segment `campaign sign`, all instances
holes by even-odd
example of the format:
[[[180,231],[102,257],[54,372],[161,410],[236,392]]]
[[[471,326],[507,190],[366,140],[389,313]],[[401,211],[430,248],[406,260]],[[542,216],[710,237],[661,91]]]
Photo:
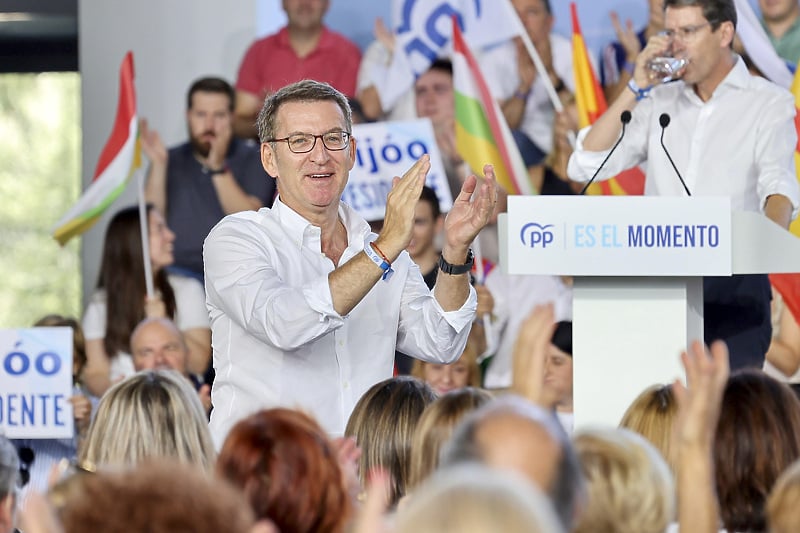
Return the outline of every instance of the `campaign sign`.
[[[436,144],[430,120],[426,118],[412,121],[383,122],[353,125],[353,136],[356,140],[356,159],[354,167],[350,173],[348,183],[343,193],[342,200],[367,220],[372,221],[382,220],[384,216],[387,196],[392,187],[392,177],[401,176],[426,152],[430,155],[431,167],[426,179],[426,184],[436,192],[442,212],[447,212],[452,206],[452,198],[439,151]]]
[[[508,199],[507,247],[508,255],[508,272],[516,274],[538,274],[596,276],[724,276],[732,274],[731,223],[730,199],[726,197],[695,197],[575,196],[513,196]]]
[[[72,364],[73,330],[68,327],[39,327],[26,329],[0,330],[0,430],[7,438],[72,438],[74,429],[72,407],[68,400],[72,394]]]

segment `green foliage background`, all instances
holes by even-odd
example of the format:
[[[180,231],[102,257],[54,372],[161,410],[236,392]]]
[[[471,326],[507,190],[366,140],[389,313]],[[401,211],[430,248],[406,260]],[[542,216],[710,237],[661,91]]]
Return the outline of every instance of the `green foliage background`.
[[[80,318],[81,279],[80,270],[79,239],[74,239],[63,248],[49,235],[52,227],[76,200],[81,190],[80,167],[80,79],[78,73],[0,74],[0,203],[0,324],[0,328],[27,327],[45,314],[57,313]]]

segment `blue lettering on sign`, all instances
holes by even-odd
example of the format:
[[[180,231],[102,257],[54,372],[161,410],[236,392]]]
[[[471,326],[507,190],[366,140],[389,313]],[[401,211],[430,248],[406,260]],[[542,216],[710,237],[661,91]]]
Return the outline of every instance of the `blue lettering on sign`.
[[[520,232],[520,239],[523,244],[535,248],[538,243],[543,248],[554,242],[554,235],[551,229],[555,226],[552,224],[543,225],[531,222],[524,225]]]
[[[576,248],[594,247],[596,243],[595,234],[595,225],[584,225],[580,224],[575,226],[574,241]]]
[[[718,225],[691,225],[674,224],[670,225],[628,225],[628,247],[635,248],[715,248],[719,246],[720,231]]]
[[[8,394],[0,394],[0,425],[19,427],[44,426],[64,426],[69,422],[64,416],[64,403],[66,399],[63,394],[23,394],[12,393]]]
[[[20,376],[26,374],[29,370],[31,366],[31,357],[26,353],[20,350],[10,352],[4,357],[3,364],[3,369],[8,375],[15,376]],[[61,368],[62,362],[58,354],[51,352],[42,352],[35,357],[34,362],[34,367],[38,374],[45,376],[51,376],[57,374]],[[15,344],[15,350],[21,345],[21,340]]]

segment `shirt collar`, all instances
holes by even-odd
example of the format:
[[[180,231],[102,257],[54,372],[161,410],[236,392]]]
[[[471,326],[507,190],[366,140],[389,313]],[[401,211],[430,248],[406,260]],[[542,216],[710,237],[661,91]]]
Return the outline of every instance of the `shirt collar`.
[[[741,56],[736,55],[736,61],[733,67],[716,88],[713,93],[711,99],[729,90],[744,88],[748,87],[752,80],[752,76],[749,72]],[[685,95],[690,98],[691,101],[702,102],[695,92],[693,85],[685,84],[683,90]]]
[[[277,217],[281,225],[287,232],[297,247],[301,248],[305,245],[310,246],[310,242],[316,242],[315,247],[319,248],[321,232],[320,228],[312,224],[298,213],[284,204],[279,197],[276,197],[271,210]],[[347,232],[348,238],[348,247],[363,248],[366,236],[371,231],[369,225],[352,207],[340,202],[338,209],[338,215]]]

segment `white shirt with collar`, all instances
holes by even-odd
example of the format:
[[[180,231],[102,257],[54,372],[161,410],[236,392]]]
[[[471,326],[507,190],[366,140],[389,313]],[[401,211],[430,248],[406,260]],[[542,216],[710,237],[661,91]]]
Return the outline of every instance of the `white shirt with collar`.
[[[445,313],[425,284],[419,270],[405,250],[391,266],[395,272],[388,282],[380,279],[348,316],[340,316],[334,309],[327,276],[337,267],[321,250],[321,230],[276,198],[273,207],[226,216],[210,233],[204,244],[205,284],[212,331],[213,360],[216,376],[212,391],[213,409],[210,426],[216,445],[220,447],[230,428],[239,420],[260,409],[281,406],[310,412],[331,435],[342,435],[348,418],[359,397],[372,385],[392,376],[395,349],[428,361],[449,363],[461,356],[478,302],[473,289],[461,309]],[[366,243],[375,238],[367,223],[351,207],[340,203],[339,216],[348,234],[348,245],[341,258],[339,266],[363,251]]]
[[[774,194],[786,196],[793,205],[793,219],[797,213],[800,197],[794,162],[794,154],[797,138],[794,122],[795,110],[793,97],[789,92],[762,78],[751,76],[741,58],[737,57],[736,64],[705,103],[699,98],[692,87],[680,81],[658,86],[632,109],[632,120],[618,149],[609,159],[597,179],[608,179],[627,168],[646,162],[645,195],[685,196],[685,192],[660,144],[661,128],[658,119],[663,112],[672,118],[664,134],[664,143],[692,194],[698,196],[730,196],[732,210],[762,211],[767,197]],[[579,132],[576,150],[569,160],[568,175],[575,181],[588,181],[608,152],[590,152],[583,149],[583,142],[589,130],[588,126]]]

